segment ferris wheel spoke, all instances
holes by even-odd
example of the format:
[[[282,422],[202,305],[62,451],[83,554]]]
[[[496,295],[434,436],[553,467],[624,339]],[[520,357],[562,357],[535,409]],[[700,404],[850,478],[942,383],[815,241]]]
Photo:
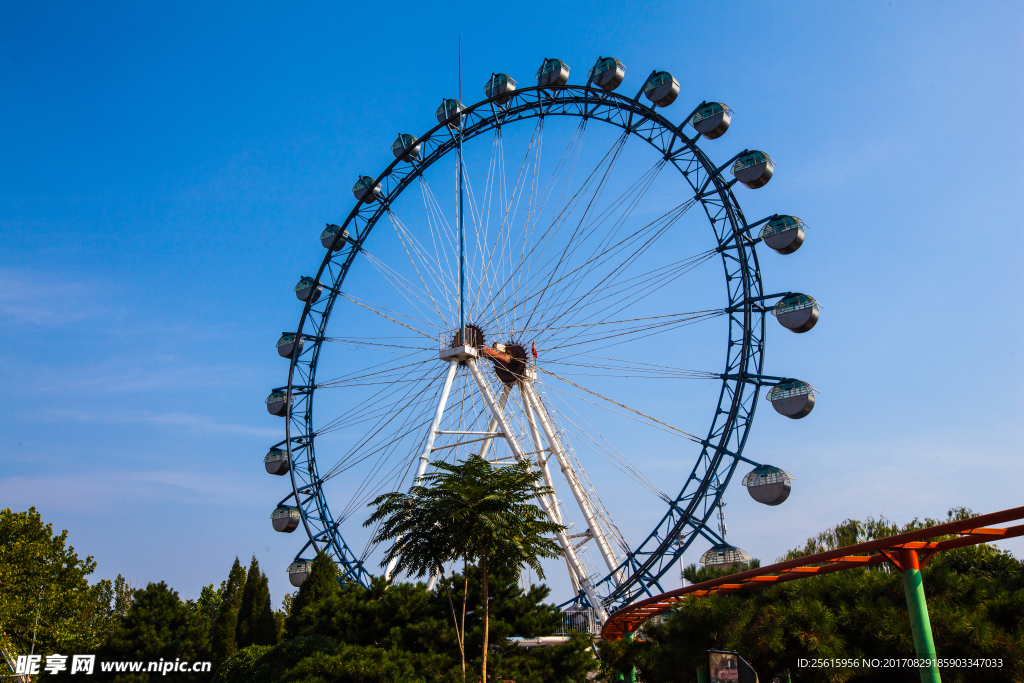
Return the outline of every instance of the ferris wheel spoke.
[[[679,379],[716,379],[720,377],[720,373],[639,362],[633,360],[579,353],[566,356],[572,360],[560,359],[545,359],[545,366],[556,365],[564,365],[574,367],[591,368],[609,371],[618,371],[631,372],[656,378]],[[586,361],[591,358],[604,362]]]
[[[571,252],[577,245],[577,240],[583,239],[586,235],[583,225],[605,188],[615,166],[628,139],[628,135],[622,134],[609,152],[595,168],[577,191],[550,223],[543,236],[543,241],[552,249],[560,229],[568,220],[571,210],[583,200],[585,191],[592,187],[592,191],[585,192],[589,198],[563,252]],[[543,294],[560,271],[564,259],[559,259],[547,277],[547,282],[541,289],[542,294],[535,303],[534,308],[526,322],[528,326],[533,316],[543,299]],[[603,172],[597,173],[604,165]],[[602,164],[606,159],[608,164]]]
[[[500,128],[497,128],[493,137],[483,189],[483,201],[478,203],[471,175],[465,167],[465,163],[463,159],[463,172],[474,239],[473,251],[474,257],[466,259],[470,277],[469,289],[475,289],[477,293],[470,301],[469,310],[473,309],[480,291],[485,287],[490,289],[488,249],[488,231],[491,202],[497,171],[498,147],[500,143]]]
[[[610,403],[660,426],[663,430],[667,429],[671,433],[698,443],[702,443],[702,439],[692,434],[613,399],[585,387],[545,369],[538,367],[539,371],[572,386],[606,402]],[[605,407],[612,412],[624,413]],[[579,400],[586,400],[578,396],[574,396]],[[551,387],[550,383],[544,385]]]
[[[442,327],[425,319],[431,317],[422,310],[419,304],[430,306],[430,302],[420,294],[419,288],[381,259],[369,253],[365,253],[366,259],[384,278],[402,298],[406,300],[420,317],[418,322],[440,329]],[[441,316],[442,325],[446,327],[443,316]]]
[[[563,302],[563,306],[568,307],[546,326],[552,326],[574,310],[581,311],[614,297],[620,297],[620,303],[627,305],[641,300],[661,287],[674,281],[693,270],[714,256],[714,250],[709,250],[666,265],[655,267],[622,280],[607,284],[603,287],[596,287],[573,299]],[[601,310],[608,311],[607,304],[602,304]]]
[[[445,284],[445,290],[449,292],[448,287],[449,283],[453,291],[457,291],[458,282],[449,254],[457,252],[457,242],[444,214],[441,210],[434,194],[425,177],[421,175],[418,180],[424,207],[424,213],[435,254],[435,261],[438,265],[438,276]],[[443,254],[447,273],[442,273],[441,265],[441,256]]]
[[[674,213],[678,214],[672,219],[673,224],[686,211],[676,207],[662,216],[617,242],[608,245],[601,251],[592,255],[584,262],[563,274],[559,279],[550,281],[545,286],[532,293],[523,303],[533,298],[539,300],[549,289],[556,288],[563,291],[562,299],[571,296],[582,282],[598,267],[603,265],[616,253],[627,254],[625,261],[614,268],[613,276],[621,271],[638,256],[630,256],[635,248],[634,243],[640,241],[648,230],[659,227],[662,220]],[[572,311],[570,303],[576,306],[601,289],[596,285],[592,290],[570,301],[559,302],[562,307],[569,306]],[[657,273],[669,266],[663,266],[653,270],[651,274]],[[640,274],[631,279],[643,278],[646,274]],[[554,321],[564,316],[564,313],[554,317]],[[560,260],[568,262],[566,258]]]
[[[502,234],[506,236],[501,242],[502,248],[498,251],[499,257],[498,272],[504,272],[505,260],[507,256],[511,268],[512,241],[512,232],[511,227],[515,222],[516,216],[528,183],[523,183],[529,176],[527,170],[530,165],[530,160],[542,138],[543,121],[539,119],[532,132],[510,196],[509,197],[504,170],[504,144],[500,137],[500,126],[498,132],[500,142],[499,147],[499,152],[501,159],[502,172],[499,177],[502,191],[500,198],[502,210],[502,217],[499,227],[499,239]],[[489,294],[492,308],[496,299],[496,294],[492,290]],[[495,244],[500,243],[497,238]]]
[[[342,514],[345,520],[357,511],[363,509],[368,502],[390,488],[386,486],[386,482],[391,480],[397,472],[406,471],[411,467],[411,461],[404,457],[392,462],[406,438],[421,431],[424,424],[414,422],[406,424],[407,430],[381,446],[372,454],[377,456],[372,467],[351,497]],[[390,463],[392,468],[385,472],[384,467]]]
[[[575,420],[554,405],[552,400],[548,402],[549,409],[559,417],[559,424],[568,431],[570,427],[575,430],[572,434],[578,443],[590,443],[594,451],[614,467],[635,481],[642,487],[658,498],[666,502],[671,502],[669,496],[629,458],[623,454],[597,428],[574,408],[570,402],[562,398],[562,404],[576,416]],[[576,420],[583,423],[579,425]]]
[[[436,350],[432,347],[417,346],[413,346],[406,344],[387,344],[377,341],[370,341],[354,338],[335,337],[331,338],[325,338],[324,341],[363,350],[375,350],[384,353],[390,353],[400,355],[406,358],[412,356],[426,353],[430,353],[432,357]],[[392,349],[399,349],[393,352]],[[383,339],[375,337],[374,339]]]
[[[631,298],[628,294],[608,303],[607,299],[616,296],[614,294],[594,299],[585,306],[580,306],[569,316],[569,311],[541,322],[541,326],[535,327],[531,331],[539,332],[554,331],[554,335],[547,338],[549,343],[569,334],[577,340],[600,326],[614,323],[608,319],[624,312],[633,304],[654,293],[646,290],[636,290]],[[709,315],[718,315],[724,313],[721,309],[689,314],[677,314],[687,316],[687,319]],[[583,318],[591,311],[597,313],[599,317],[591,322],[574,322]],[[667,318],[667,316],[648,316],[647,319]]]
[[[435,341],[438,337],[422,331],[398,320],[382,312],[387,311],[397,316],[406,318],[415,322],[440,329],[436,324],[427,321],[414,318],[401,313],[396,312],[381,306],[377,307],[371,306],[367,303],[351,295],[344,293],[340,293],[339,296],[394,323],[419,334],[424,337]]]
[[[361,463],[387,447],[412,433],[415,428],[406,428],[409,422],[422,412],[417,413],[414,409],[429,404],[429,400],[422,398],[423,394],[429,392],[430,386],[417,385],[407,390],[401,399],[405,401],[383,415],[363,434],[352,448],[332,467],[321,477],[322,481],[327,481]],[[383,445],[377,445],[380,439],[386,439]],[[363,451],[368,448],[374,448],[368,452]],[[384,431],[390,427],[391,431]],[[410,397],[416,397],[409,401]],[[400,423],[399,418],[404,419]]]
[[[314,436],[320,436],[343,429],[351,429],[361,424],[373,421],[378,422],[396,407],[387,401],[399,402],[398,397],[408,398],[411,393],[429,391],[430,384],[421,379],[419,383],[422,389],[410,388],[409,384],[416,384],[416,382],[397,382],[393,384],[385,385],[375,393],[371,395],[367,401],[353,410],[332,420],[314,432]],[[409,401],[404,404],[405,408],[413,408],[431,400],[422,394],[418,399]],[[399,407],[404,406],[400,402]]]
[[[579,268],[581,275],[572,288],[563,288],[564,293],[558,312],[552,316],[552,320],[560,320],[573,311],[585,307],[588,303],[600,298],[605,298],[615,291],[619,278],[626,274],[628,268],[656,244],[693,204],[692,200],[676,207],[619,242],[611,245],[593,256]],[[574,297],[585,277],[600,266],[610,267],[609,271],[596,283],[587,288],[582,295]],[[640,287],[645,281],[650,289],[649,280],[642,275],[633,277],[629,280],[640,280],[634,284]],[[626,257],[620,262],[613,265],[611,261],[616,254],[621,254]]]
[[[384,368],[371,372],[361,370],[357,372],[362,374],[355,374],[324,381],[318,384],[318,388],[345,388],[353,386],[365,386],[369,384],[384,384],[403,381],[412,371],[407,368],[418,368],[434,359],[425,359],[416,362]],[[384,363],[372,367],[378,367],[385,364],[390,364],[398,362],[394,359],[390,359]],[[404,354],[403,360],[408,360],[408,354]],[[405,373],[398,373],[404,369]],[[372,383],[368,380],[377,380]]]
[[[528,231],[524,238],[524,248],[528,241],[533,241],[533,233],[541,218],[554,191],[558,188],[558,194],[553,211],[554,215],[541,237],[534,242],[543,245],[541,252],[527,256],[527,267],[519,274],[517,290],[522,287],[523,278],[531,278],[535,260],[542,267],[549,263],[556,247],[556,240],[561,224],[568,215],[603,161],[598,164],[580,189],[575,194],[569,194],[581,151],[586,130],[586,121],[582,120],[578,125],[543,188],[531,193],[531,202],[528,208]],[[539,157],[535,164],[535,180],[540,167]]]
[[[449,323],[448,319],[441,309],[434,295],[432,288],[428,286],[419,267],[413,257],[413,252],[423,262],[424,268],[434,279],[435,285],[439,286],[442,293],[448,295],[441,298],[447,303],[453,300],[451,292],[446,289],[444,282],[436,277],[435,264],[428,263],[425,258],[425,254],[420,246],[394,213],[395,212],[388,210],[388,216],[397,236],[403,247],[411,265],[423,287],[423,291],[427,294],[439,319]],[[453,313],[449,304],[448,309],[449,316]]]
[[[599,330],[591,334],[579,334],[568,338],[564,338],[546,349],[548,351],[555,351],[582,347],[589,351],[594,351],[636,341],[642,339],[669,332],[713,318],[724,316],[725,312],[712,312],[707,314],[689,317],[681,320],[664,322],[629,328],[618,331]],[[591,346],[597,343],[615,339],[620,340],[600,347]]]
[[[493,312],[493,302],[500,299],[502,303],[502,313],[507,325],[508,305],[508,296],[501,296],[508,284],[507,280],[498,290],[493,290],[499,278],[506,274],[506,258],[509,270],[520,264],[518,275],[515,271],[504,277],[516,280],[517,286],[511,289],[513,311],[523,276],[529,276],[532,265],[532,255],[524,257],[527,245],[531,243],[534,230],[539,217],[540,207],[547,202],[564,171],[577,155],[585,126],[581,123],[577,128],[544,186],[540,186],[539,172],[543,135],[543,122],[539,121],[519,174],[513,194],[516,210],[525,192],[525,187],[519,190],[530,151],[535,151],[530,178],[530,189],[520,257],[514,261],[510,231],[496,268],[492,257],[487,261],[493,271],[493,278],[488,276],[488,294]],[[507,219],[510,212],[506,211],[502,223],[502,229],[511,224]],[[474,307],[479,294],[479,290],[474,298]],[[561,184],[564,189],[566,183],[564,179]]]
[[[712,311],[705,314],[699,314],[666,321],[653,322],[643,325],[606,329],[606,328],[577,331],[573,334],[562,331],[550,336],[542,336],[538,338],[547,359],[560,360],[586,352],[590,353],[674,331],[725,315],[722,311]]]
[[[625,205],[626,210],[610,227],[594,249],[594,253],[608,253],[607,245],[623,222],[629,217],[664,164],[659,160],[641,179],[629,187],[604,210],[599,212],[588,222],[591,210],[602,193],[621,148],[620,147],[606,169],[572,234],[568,243],[559,255],[551,272],[548,283],[538,291],[534,308],[535,312],[540,306],[541,302],[554,283],[555,278],[569,267],[573,254],[592,236],[597,234],[598,230],[619,206]],[[575,277],[577,284],[597,265],[593,253],[591,258],[571,272]],[[566,278],[558,277],[559,282]],[[606,247],[602,252],[602,244]]]
[[[510,272],[500,286],[494,292],[494,297],[512,298],[511,311],[515,312],[521,304],[517,297],[523,289],[523,278],[532,276],[533,261],[547,262],[546,254],[553,246],[559,227],[563,221],[561,217],[567,212],[565,206],[538,236],[534,236],[535,226],[539,221],[542,202],[540,196],[545,193],[539,186],[540,181],[538,175],[540,143],[537,147],[537,157],[534,161],[529,200],[521,250]],[[572,204],[579,198],[608,156],[625,142],[620,138],[593,171],[584,184],[570,199],[567,203]]]

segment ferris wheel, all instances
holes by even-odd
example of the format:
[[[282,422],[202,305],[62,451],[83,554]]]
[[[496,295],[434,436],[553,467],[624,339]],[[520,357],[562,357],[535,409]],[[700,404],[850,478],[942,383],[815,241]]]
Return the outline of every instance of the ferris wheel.
[[[766,316],[771,312],[783,327],[802,334],[816,325],[821,306],[802,292],[764,293],[757,251],[759,243],[785,256],[804,242],[806,225],[794,216],[774,214],[751,222],[741,210],[734,188],[761,188],[772,178],[776,164],[764,151],[743,150],[715,163],[696,143],[721,138],[734,116],[726,104],[704,101],[682,119],[669,113],[681,87],[667,71],[653,71],[633,97],[618,92],[627,68],[615,58],[601,57],[581,85],[569,85],[570,67],[559,59],[545,59],[536,73],[537,86],[522,87],[507,73],[490,73],[483,86],[484,100],[472,105],[445,98],[435,112],[437,124],[419,136],[401,132],[393,142],[393,161],[377,176],[359,176],[352,190],[356,203],[345,219],[322,230],[320,267],[294,287],[302,307],[297,326],[278,340],[278,354],[289,361],[288,380],[266,398],[268,412],[285,418],[284,438],[264,457],[267,473],[290,477],[291,489],[272,513],[273,527],[283,533],[302,527],[308,539],[288,569],[293,586],[302,585],[317,551],[331,555],[342,579],[366,584],[382,553],[369,542],[366,504],[382,492],[406,489],[436,461],[457,461],[477,453],[497,466],[527,461],[556,493],[536,500],[546,515],[567,528],[557,536],[569,603],[593,610],[599,620],[619,606],[663,591],[660,582],[690,545],[706,543],[722,558],[733,551],[712,519],[738,466],[753,467],[741,482],[756,501],[775,506],[789,497],[792,475],[743,455],[762,386],[778,414],[799,420],[815,407],[815,390],[807,381],[763,374]]]

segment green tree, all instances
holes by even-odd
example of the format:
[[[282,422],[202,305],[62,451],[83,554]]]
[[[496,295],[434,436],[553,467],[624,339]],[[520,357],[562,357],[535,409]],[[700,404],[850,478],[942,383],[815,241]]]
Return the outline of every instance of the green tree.
[[[257,558],[254,555],[249,566],[238,612],[236,635],[236,641],[239,648],[244,648],[250,645],[275,645],[277,641],[277,623],[272,610],[268,580],[265,574],[260,570]]]
[[[97,659],[101,661],[121,660],[154,661],[161,659],[173,661],[177,658],[189,661],[205,660],[209,658],[208,639],[205,617],[197,612],[194,607],[182,601],[176,592],[161,582],[148,584],[146,588],[135,591],[131,608],[111,633],[106,642],[97,652]],[[172,682],[201,680],[205,676],[188,673],[173,672],[160,679]],[[116,681],[147,681],[147,674],[128,675],[121,674]],[[114,676],[96,670],[97,680],[115,680]]]
[[[91,555],[81,560],[72,546],[67,545],[67,530],[55,535],[51,524],[44,524],[33,506],[27,512],[15,513],[10,508],[0,511],[0,624],[7,637],[5,647],[15,654],[27,654],[34,646],[36,652],[93,652],[116,624],[118,617],[126,613],[131,601],[131,589],[120,574],[115,581],[103,580],[90,585],[88,579],[97,566]]]
[[[294,683],[287,672],[302,660],[320,653],[332,654],[337,650],[338,643],[332,639],[320,636],[303,636],[283,642],[275,647],[254,645],[239,652],[217,670],[213,679],[213,683]]]
[[[280,663],[284,644],[322,637],[338,644],[337,651],[325,652],[318,663],[303,662],[302,676],[315,680],[314,671],[331,681],[383,680],[404,662],[412,666],[411,680],[439,681],[463,681],[458,637],[450,625],[450,606],[442,585],[435,591],[428,591],[423,582],[390,584],[382,578],[375,578],[368,589],[353,583],[343,584],[321,601],[308,603],[303,609],[302,632],[271,651],[267,651],[258,665],[253,664],[249,648],[242,651],[226,667],[240,661],[239,676],[251,675],[253,681],[264,682],[262,671],[289,669],[294,678],[282,677],[279,683],[293,683],[300,679],[296,663]],[[539,650],[526,650],[506,640],[513,636],[532,637],[553,635],[562,621],[558,608],[543,602],[550,594],[545,586],[522,587],[500,569],[492,571],[488,581],[492,606],[489,617],[491,641],[487,671],[491,680],[514,680],[518,683],[579,683],[595,668],[591,642],[585,636],[566,644]],[[470,565],[468,578],[457,574],[446,578],[454,592],[467,584],[469,588],[466,628],[470,651],[481,652],[483,639],[482,585],[478,568]],[[359,678],[358,663],[378,662],[382,665],[367,666],[364,679]],[[480,667],[483,658],[479,655],[469,664]]]
[[[211,639],[211,646],[213,661],[218,665],[231,656],[237,651],[236,632],[238,620],[238,611],[241,605],[243,588],[246,582],[246,573],[236,556],[229,572],[228,578],[222,585],[220,590],[221,594],[220,605],[212,630]]]
[[[288,605],[289,609],[285,622],[285,629],[288,637],[298,636],[306,627],[304,610],[309,606],[321,603],[337,592],[339,588],[336,566],[331,558],[323,553],[318,553],[312,563],[310,574],[302,584],[294,598]]]
[[[474,455],[460,464],[436,463],[434,471],[426,475],[407,493],[390,493],[379,497],[370,504],[378,508],[364,525],[379,524],[373,543],[392,542],[381,566],[396,560],[396,572],[404,571],[417,577],[440,572],[447,561],[458,559],[477,565],[481,578],[483,621],[481,680],[486,682],[489,644],[489,574],[492,569],[502,570],[517,580],[524,566],[529,566],[543,578],[539,559],[558,556],[561,548],[546,535],[563,530],[563,526],[545,519],[533,500],[539,495],[552,494],[552,489],[538,485],[542,475],[525,462],[502,468],[495,468],[483,458]],[[460,640],[464,652],[464,623]]]

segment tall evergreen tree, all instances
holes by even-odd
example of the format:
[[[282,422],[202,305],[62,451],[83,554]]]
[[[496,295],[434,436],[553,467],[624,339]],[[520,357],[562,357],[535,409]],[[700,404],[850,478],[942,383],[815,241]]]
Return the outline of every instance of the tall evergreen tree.
[[[300,587],[291,604],[285,624],[286,633],[289,638],[294,638],[302,633],[309,620],[303,613],[306,608],[321,603],[337,592],[339,588],[335,563],[325,553],[319,553],[312,563],[311,572]]]
[[[272,610],[268,579],[259,567],[258,562],[254,554],[246,575],[246,579],[238,614],[236,633],[236,642],[239,649],[254,645],[275,645],[277,641],[277,625]]]
[[[236,557],[229,572],[227,580],[222,584],[220,609],[213,626],[211,637],[211,645],[213,660],[218,664],[237,652],[236,633],[239,609],[241,605],[243,589],[246,582],[246,572]]]

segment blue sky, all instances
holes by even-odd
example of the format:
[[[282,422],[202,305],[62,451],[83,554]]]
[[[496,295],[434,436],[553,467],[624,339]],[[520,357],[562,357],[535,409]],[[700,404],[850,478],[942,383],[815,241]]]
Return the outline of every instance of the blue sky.
[[[748,216],[795,213],[810,225],[806,245],[794,256],[761,255],[767,291],[800,290],[824,304],[822,320],[810,334],[795,336],[770,323],[767,372],[805,378],[821,390],[818,408],[804,421],[787,421],[762,405],[746,453],[797,476],[791,499],[776,509],[756,505],[738,485],[728,493],[729,540],[767,561],[847,516],[941,517],[955,504],[986,512],[1020,505],[1022,476],[1021,236],[1024,91],[1024,7],[1013,2],[847,3],[523,3],[476,7],[467,19],[427,4],[352,5],[308,4],[301,9],[268,4],[3,4],[0,8],[0,145],[0,367],[5,383],[0,410],[6,453],[0,481],[0,505],[20,510],[33,505],[99,563],[98,576],[125,575],[138,584],[164,579],[188,597],[223,578],[233,557],[258,554],[278,602],[288,584],[284,569],[302,541],[273,532],[267,519],[284,483],[263,473],[261,459],[282,428],[262,407],[268,388],[282,384],[285,372],[273,344],[300,314],[291,286],[320,262],[319,229],[349,213],[354,176],[384,168],[396,132],[425,132],[440,98],[457,92],[456,43],[461,33],[464,99],[475,98],[490,71],[506,71],[526,85],[544,56],[569,62],[578,83],[598,54],[616,56],[629,67],[625,89],[636,88],[651,69],[669,69],[682,84],[672,115],[681,117],[703,99],[727,102],[736,113],[732,130],[703,147],[720,163],[745,147],[768,150],[778,165],[771,185],[739,195]],[[661,513],[645,506],[634,519]]]

